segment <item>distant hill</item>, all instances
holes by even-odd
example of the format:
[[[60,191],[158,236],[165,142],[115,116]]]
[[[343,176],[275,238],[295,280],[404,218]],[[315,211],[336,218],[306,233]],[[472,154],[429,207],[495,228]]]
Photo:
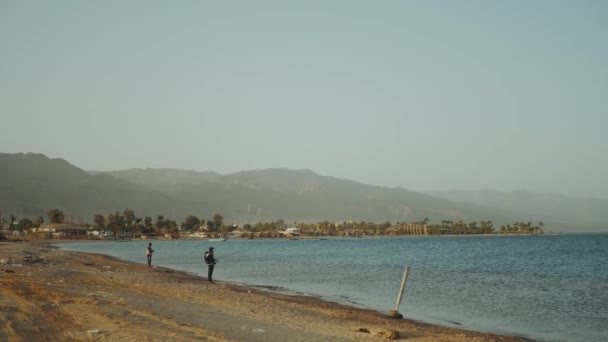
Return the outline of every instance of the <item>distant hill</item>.
[[[389,188],[367,185],[353,181],[320,175],[308,170],[271,169],[244,171],[222,176],[215,173],[177,170],[168,170],[137,169],[122,171],[114,171],[107,173],[121,179],[135,182],[149,189],[163,191],[172,198],[180,199],[187,206],[173,209],[178,217],[194,213],[209,218],[215,212],[219,212],[228,218],[240,222],[247,222],[283,219],[289,221],[347,220],[384,221],[408,221],[421,220],[426,217],[432,220],[452,219],[475,220],[484,218],[507,220],[508,216],[498,210],[488,209],[475,205],[456,203],[400,188]]]
[[[138,185],[160,192],[175,192],[184,185],[198,185],[217,182],[223,177],[219,173],[213,172],[204,172],[175,169],[131,169],[131,170],[103,172],[89,171],[91,175],[109,175],[116,178],[125,180]]]
[[[187,214],[209,219],[216,213],[221,213],[228,222],[241,223],[276,220],[306,222],[326,220],[347,221],[416,221],[428,218],[433,222],[444,220],[459,220],[468,221],[491,220],[496,224],[526,221],[553,223],[574,223],[563,230],[576,230],[584,225],[592,230],[599,230],[608,219],[602,209],[608,208],[606,201],[545,197],[538,198],[531,194],[514,193],[508,198],[499,193],[480,195],[460,193],[439,193],[434,196],[398,188],[390,188],[368,185],[353,181],[320,175],[310,170],[273,169],[246,171],[223,175],[217,173],[169,169],[139,169],[105,172],[86,172],[62,159],[51,159],[41,154],[0,154],[0,212],[26,217],[43,216],[52,208],[60,208],[67,216],[78,217],[87,222],[92,222],[96,213],[106,214],[115,210],[133,209],[138,217],[162,215],[181,221]]]
[[[26,217],[42,216],[47,219],[46,212],[53,208],[58,208],[64,211],[66,215],[76,217],[91,222],[94,214],[100,212],[106,213],[112,210],[123,209],[128,207],[141,212],[146,211],[153,212],[160,206],[168,206],[171,202],[168,197],[158,192],[151,191],[129,182],[106,175],[91,175],[61,159],[50,159],[42,154],[24,153],[17,154],[0,154],[0,212],[5,213],[9,212]]]
[[[362,184],[357,182],[319,175],[309,170],[272,169],[240,172],[223,176],[217,173],[166,169],[140,169],[106,172],[86,172],[62,159],[50,159],[44,155],[28,153],[24,154],[0,154],[0,211],[21,214],[25,217],[44,215],[51,208],[59,208],[68,215],[81,217],[90,223],[95,213],[106,214],[113,210],[133,209],[140,216],[151,216],[162,215],[180,220],[190,214],[209,219],[216,212],[223,214],[228,222],[252,222],[282,219],[289,221],[348,220],[384,221],[420,220],[428,216],[431,220],[454,219],[472,220],[485,219],[505,220],[509,218],[498,210],[489,210],[476,205],[456,203],[400,188],[386,188]]]
[[[574,198],[558,194],[540,193],[525,191],[503,192],[492,190],[466,191],[450,190],[452,191],[434,192],[430,194],[432,195],[450,200],[496,208],[509,211],[521,220],[534,222],[543,221],[553,227],[553,231],[571,231],[579,229],[586,231],[608,231],[608,200],[588,198]]]

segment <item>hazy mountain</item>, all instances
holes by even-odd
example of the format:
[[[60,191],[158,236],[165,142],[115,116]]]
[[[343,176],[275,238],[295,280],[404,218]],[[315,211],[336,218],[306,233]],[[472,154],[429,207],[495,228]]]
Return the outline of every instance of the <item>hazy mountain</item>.
[[[163,215],[180,219],[191,214],[208,218],[217,212],[222,213],[229,222],[252,222],[260,220],[275,220],[281,218],[287,220],[364,220],[375,221],[418,220],[428,217],[433,220],[450,219],[476,220],[481,218],[498,219],[507,219],[506,215],[497,210],[488,210],[476,205],[460,204],[399,188],[383,188],[320,175],[308,170],[271,169],[267,170],[245,171],[223,176],[216,173],[165,169],[140,169],[106,172],[86,172],[61,159],[50,159],[40,154],[0,154],[0,210],[28,216],[45,215],[46,211],[56,207],[64,211],[66,215],[79,216],[90,222],[95,213],[106,214],[113,210],[133,209],[139,215]]]
[[[140,211],[153,211],[160,206],[167,206],[170,202],[167,196],[160,193],[147,190],[132,183],[106,175],[91,175],[61,159],[50,159],[43,155],[30,153],[24,154],[0,154],[0,212],[5,213],[9,212],[26,217],[31,217],[41,215],[46,219],[46,212],[53,208],[58,208],[64,211],[67,216],[80,217],[90,222],[95,213],[127,208],[127,207]]]
[[[217,182],[221,177],[220,173],[206,171],[206,172],[195,171],[175,169],[133,169],[127,170],[103,172],[89,171],[90,174],[103,174],[108,175],[161,192],[173,192],[177,191],[183,186],[197,185]]]
[[[426,218],[440,220],[445,218],[452,219],[474,220],[484,218],[508,220],[507,216],[499,210],[485,209],[477,205],[459,204],[420,193],[410,191],[400,188],[384,188],[317,174],[309,170],[272,169],[243,171],[223,176],[207,172],[188,172],[185,178],[182,170],[163,170],[137,169],[108,173],[115,177],[136,182],[149,189],[165,190],[167,195],[181,200],[184,206],[170,209],[178,218],[193,213],[208,218],[215,212],[220,212],[230,219],[242,222],[249,221],[285,219],[289,221],[348,220],[387,221],[405,220],[410,221]]]
[[[432,195],[450,200],[483,205],[488,207],[497,208],[510,211],[523,221],[543,221],[551,226],[557,231],[561,230],[568,231],[574,230],[573,227],[578,227],[588,231],[608,231],[608,200],[588,198],[575,198],[558,194],[542,193],[536,193],[522,190],[510,192],[503,192],[492,190],[466,191],[451,190],[442,192],[433,192]]]
[[[216,173],[167,169],[139,169],[105,172],[86,172],[62,159],[50,159],[42,154],[0,154],[0,213],[10,212],[27,217],[45,215],[49,209],[60,208],[68,216],[78,216],[91,223],[95,213],[107,214],[114,210],[133,209],[139,217],[162,215],[180,220],[189,215],[210,219],[214,213],[222,213],[228,222],[242,223],[283,219],[287,221],[351,220],[382,221],[414,221],[428,217],[431,221],[452,220],[476,221],[489,219],[497,224],[518,221],[542,221],[546,223],[576,223],[569,227],[575,230],[583,224],[603,224],[608,218],[602,209],[607,208],[606,201],[590,200],[576,200],[557,196],[541,197],[528,193],[513,193],[505,197],[503,193],[491,192],[483,196],[457,192],[440,193],[445,199],[400,188],[379,187],[317,174],[309,170],[270,169],[238,172],[227,176]]]

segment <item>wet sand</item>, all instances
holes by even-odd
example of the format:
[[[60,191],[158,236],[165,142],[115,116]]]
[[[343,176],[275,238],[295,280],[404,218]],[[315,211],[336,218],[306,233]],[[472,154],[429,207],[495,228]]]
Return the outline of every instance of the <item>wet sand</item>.
[[[221,282],[211,284],[204,278],[169,269],[125,262],[101,255],[64,251],[50,247],[48,241],[0,242],[0,341],[70,341],[74,340],[139,341],[143,340],[176,341],[380,341],[392,338],[410,341],[531,341],[524,338],[480,333],[431,325],[409,320],[393,319],[374,311],[355,308],[321,300],[314,297],[271,293],[254,288]]]

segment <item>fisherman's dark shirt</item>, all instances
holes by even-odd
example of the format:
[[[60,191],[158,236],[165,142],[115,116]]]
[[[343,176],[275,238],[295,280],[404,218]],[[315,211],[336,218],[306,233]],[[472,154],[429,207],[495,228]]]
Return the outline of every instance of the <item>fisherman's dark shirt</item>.
[[[213,252],[206,251],[208,252],[205,253],[204,259],[205,257],[205,262],[209,265],[215,265],[216,260],[214,258]]]

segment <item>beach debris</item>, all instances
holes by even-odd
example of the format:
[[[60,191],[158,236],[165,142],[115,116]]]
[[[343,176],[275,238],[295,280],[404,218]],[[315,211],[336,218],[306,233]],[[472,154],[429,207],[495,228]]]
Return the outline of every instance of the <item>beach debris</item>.
[[[241,330],[246,330],[247,329],[247,325],[243,325],[241,328]]]
[[[7,259],[5,258],[1,259],[0,260],[0,265],[9,265],[14,264],[14,259],[10,258]]]
[[[410,267],[407,265],[405,265],[404,271],[396,303],[395,308],[395,309],[388,312],[387,315],[392,318],[396,318],[400,319],[404,317],[398,312],[400,305],[402,301],[403,295],[405,288],[408,276],[410,271]]]
[[[370,333],[370,331],[366,328],[358,328],[360,329],[356,329],[355,331],[365,333]]]
[[[253,329],[250,331],[257,333],[262,333],[266,332],[262,329],[260,328],[256,328],[258,329]]]
[[[24,262],[27,263],[39,263],[43,261],[44,260],[37,256],[27,255],[26,255],[23,259]]]
[[[2,269],[4,270],[0,270],[0,273],[15,273],[15,271],[11,269]]]
[[[386,329],[388,330],[382,330],[377,332],[376,335],[382,337],[387,338],[385,339],[395,340],[400,338],[400,335],[398,331],[390,329]]]
[[[392,310],[387,312],[387,316],[391,317],[392,318],[396,318],[400,319],[404,316],[395,310]]]
[[[92,334],[97,334],[101,332],[101,330],[99,329],[96,329],[92,330],[88,330],[87,333]]]

